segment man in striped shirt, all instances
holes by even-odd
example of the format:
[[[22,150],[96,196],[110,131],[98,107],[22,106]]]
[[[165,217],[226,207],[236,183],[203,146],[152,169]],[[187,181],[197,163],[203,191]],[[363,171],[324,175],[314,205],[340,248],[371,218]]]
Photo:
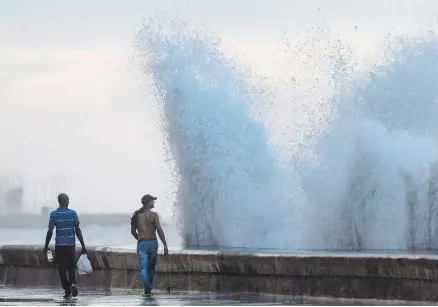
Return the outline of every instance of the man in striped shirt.
[[[68,208],[69,202],[69,197],[65,194],[59,194],[58,197],[59,208],[50,213],[49,222],[44,251],[46,254],[49,249],[48,246],[53,234],[53,230],[56,226],[55,251],[55,257],[59,272],[60,280],[65,293],[64,298],[69,298],[71,296],[76,297],[78,294],[75,277],[76,262],[75,255],[75,236],[77,236],[82,246],[82,253],[85,254],[87,253],[83,239],[81,230],[79,226],[79,221],[77,213],[75,211]]]

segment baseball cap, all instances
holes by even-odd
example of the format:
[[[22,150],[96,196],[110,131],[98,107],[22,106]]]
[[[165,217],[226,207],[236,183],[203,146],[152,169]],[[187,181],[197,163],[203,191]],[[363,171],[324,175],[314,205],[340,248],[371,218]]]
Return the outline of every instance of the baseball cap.
[[[148,203],[151,200],[157,200],[157,197],[155,197],[149,194],[147,194],[143,196],[141,200],[141,203],[144,204]]]

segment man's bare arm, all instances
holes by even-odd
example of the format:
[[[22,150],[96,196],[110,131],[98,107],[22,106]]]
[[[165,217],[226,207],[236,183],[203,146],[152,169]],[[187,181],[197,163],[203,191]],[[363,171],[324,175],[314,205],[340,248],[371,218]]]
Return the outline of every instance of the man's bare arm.
[[[137,215],[134,213],[133,217],[131,219],[131,233],[133,237],[137,240],[138,240],[138,236],[136,224],[137,220]]]
[[[167,243],[165,237],[164,231],[162,229],[161,224],[159,220],[159,217],[157,213],[155,213],[155,224],[157,228],[157,232],[164,246],[164,254],[166,255],[168,254],[168,250]]]
[[[48,228],[47,232],[46,237],[44,248],[44,251],[46,251],[50,248],[48,246],[51,240],[53,234],[53,230],[55,226],[55,221],[52,216],[52,214],[50,214],[49,219]]]
[[[82,247],[86,247],[85,246],[82,233],[80,228],[79,225],[76,225],[75,228],[75,232],[77,237],[80,242]]]
[[[80,224],[78,215],[76,214],[75,213],[74,220],[74,227],[76,235],[81,244],[82,248],[82,249],[81,253],[84,254],[88,253],[87,252],[84,242],[82,232],[79,225]]]
[[[138,240],[138,234],[135,226],[131,225],[131,233],[133,237],[137,240]]]
[[[49,227],[47,232],[46,237],[44,248],[44,250],[47,250],[53,234],[53,228],[51,228]]]

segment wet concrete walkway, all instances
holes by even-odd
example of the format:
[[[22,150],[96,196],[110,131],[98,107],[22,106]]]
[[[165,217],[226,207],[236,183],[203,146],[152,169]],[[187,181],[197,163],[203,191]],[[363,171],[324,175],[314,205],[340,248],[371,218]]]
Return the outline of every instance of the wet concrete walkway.
[[[41,288],[32,287],[0,286],[0,306],[7,306],[27,305],[38,306],[110,306],[135,306],[182,305],[197,306],[210,305],[215,306],[222,305],[226,306],[237,305],[255,305],[253,306],[274,305],[392,305],[437,305],[437,302],[416,302],[398,301],[366,300],[326,298],[301,298],[290,296],[271,295],[250,293],[221,293],[171,292],[171,293],[156,291],[152,298],[142,298],[140,290],[109,289],[105,290],[101,289],[79,289],[80,293],[77,298],[69,300],[62,299],[63,291],[58,288],[41,287]]]
[[[152,298],[142,298],[140,290],[125,290],[79,289],[80,293],[77,298],[69,300],[63,300],[61,297],[63,293],[59,288],[39,288],[0,286],[0,305],[42,305],[85,306],[101,305],[99,306],[110,305],[114,306],[123,305],[127,306],[166,305],[193,305],[197,306],[204,305],[290,305],[303,304],[303,301],[298,302],[273,296],[266,296],[254,294],[234,294],[171,292],[170,294],[165,292],[155,292]]]

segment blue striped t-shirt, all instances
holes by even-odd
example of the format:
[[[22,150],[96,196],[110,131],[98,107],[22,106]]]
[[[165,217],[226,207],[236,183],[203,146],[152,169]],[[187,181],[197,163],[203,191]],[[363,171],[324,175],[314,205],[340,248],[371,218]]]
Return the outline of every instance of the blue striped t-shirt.
[[[73,210],[66,208],[59,208],[51,212],[49,220],[49,225],[48,227],[52,229],[56,226],[56,231],[55,246],[75,246],[75,226],[79,225],[79,221],[77,213]]]

